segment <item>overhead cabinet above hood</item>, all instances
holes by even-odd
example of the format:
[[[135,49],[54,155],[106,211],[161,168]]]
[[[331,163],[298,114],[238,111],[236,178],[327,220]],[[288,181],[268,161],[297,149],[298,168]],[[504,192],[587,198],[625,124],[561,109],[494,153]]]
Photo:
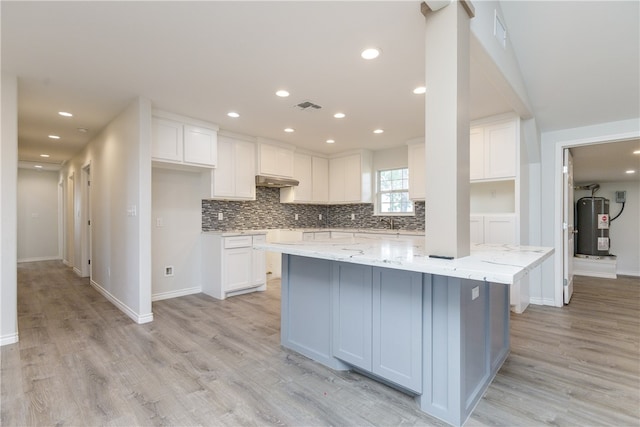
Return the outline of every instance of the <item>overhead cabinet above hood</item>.
[[[255,178],[256,186],[267,187],[273,187],[277,188],[298,186],[300,181],[290,178],[285,178],[269,176],[261,175],[257,175]]]

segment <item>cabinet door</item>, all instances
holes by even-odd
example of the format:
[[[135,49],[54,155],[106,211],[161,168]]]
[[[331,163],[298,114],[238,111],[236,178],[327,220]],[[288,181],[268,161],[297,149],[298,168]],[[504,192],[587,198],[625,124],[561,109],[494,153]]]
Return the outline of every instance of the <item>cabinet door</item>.
[[[219,162],[218,166],[213,171],[214,180],[213,189],[213,197],[235,197],[235,166],[234,141],[228,137],[221,136],[218,141],[217,146]]]
[[[479,215],[470,215],[470,242],[472,243],[481,244],[485,242],[484,233],[484,220],[483,216]]]
[[[183,126],[181,123],[159,118],[153,118],[152,127],[152,158],[161,160],[165,160],[179,162],[183,161]]]
[[[344,157],[330,159],[329,164],[329,202],[345,202],[345,175],[346,161]]]
[[[215,167],[217,158],[217,132],[207,128],[185,125],[184,128],[184,162]]]
[[[295,195],[294,197],[295,201],[308,202],[312,201],[312,160],[311,155],[295,153],[294,156],[294,160],[293,177],[299,181],[299,185],[293,189]]]
[[[312,202],[326,203],[329,199],[329,163],[328,159],[317,157],[312,157]]]
[[[425,200],[426,182],[426,167],[425,146],[423,142],[422,144],[412,144],[408,146],[408,158],[409,180],[409,196],[411,200]]]
[[[347,263],[334,262],[332,278],[333,300],[332,309],[333,327],[333,355],[346,362],[371,372],[372,360],[371,328],[372,308],[372,288],[371,281],[372,267]]]
[[[422,273],[412,272],[382,268],[373,268],[373,320],[372,335],[373,339],[372,368],[373,373],[418,393],[422,391]]]
[[[315,239],[314,233],[312,232],[303,232],[302,235],[302,240],[305,241],[311,241]]]
[[[498,215],[494,216],[490,215],[484,215],[484,235],[485,243],[492,244],[516,244],[516,225],[515,216],[503,215]]]
[[[516,125],[513,120],[508,122],[494,125],[486,126],[484,131],[485,147],[485,178],[495,178],[514,177],[516,174],[516,142],[517,138],[516,131]]]
[[[360,202],[362,198],[362,179],[361,158],[360,154],[356,154],[345,157],[344,172],[345,176],[344,181],[345,201],[356,202]]]
[[[293,177],[294,151],[289,149],[273,145],[261,143],[259,146],[259,168],[260,174],[288,177]]]
[[[266,283],[266,252],[262,250],[253,250],[252,259],[253,257],[253,281],[255,285],[260,285]],[[253,244],[264,243],[266,240],[266,236],[262,235],[253,236]]]
[[[485,156],[484,151],[484,128],[474,128],[470,130],[470,180],[483,179],[485,174],[484,169]]]
[[[227,292],[249,288],[253,286],[252,261],[252,254],[253,250],[251,246],[224,250],[223,255],[224,262],[223,267],[223,291]]]
[[[255,162],[255,144],[251,142],[236,140],[234,149],[235,159],[234,157],[235,177],[235,194],[237,198],[255,200],[255,177],[256,173]]]

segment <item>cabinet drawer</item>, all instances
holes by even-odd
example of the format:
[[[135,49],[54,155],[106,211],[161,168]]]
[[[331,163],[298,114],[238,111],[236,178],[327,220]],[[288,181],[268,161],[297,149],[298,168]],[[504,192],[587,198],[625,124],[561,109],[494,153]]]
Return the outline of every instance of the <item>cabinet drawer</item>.
[[[228,249],[228,248],[251,247],[253,243],[252,236],[248,235],[246,236],[242,236],[226,237],[224,240],[224,248]]]
[[[266,241],[266,236],[264,235],[254,235],[252,238],[253,245],[254,244],[261,243],[265,243]]]

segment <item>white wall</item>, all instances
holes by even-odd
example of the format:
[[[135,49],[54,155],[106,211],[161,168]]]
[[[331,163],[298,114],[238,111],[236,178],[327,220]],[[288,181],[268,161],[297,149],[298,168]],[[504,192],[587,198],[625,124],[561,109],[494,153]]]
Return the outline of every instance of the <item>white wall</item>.
[[[33,169],[18,168],[17,189],[17,256],[18,262],[59,259],[58,244],[58,171],[41,171]]]
[[[372,156],[373,168],[374,173],[380,170],[403,168],[408,167],[408,147],[405,145],[383,150],[374,151]]]
[[[152,299],[157,300],[201,292],[201,252],[200,247],[202,223],[202,203],[200,191],[201,173],[180,171],[154,167],[152,173]],[[172,266],[175,274],[171,277],[165,277],[165,266]]]
[[[74,177],[73,199],[78,200],[80,193],[79,184],[83,166],[91,165],[92,221],[92,284],[119,308],[138,323],[144,323],[152,320],[151,305],[151,158],[150,154],[151,134],[151,105],[148,100],[140,98],[133,102],[102,130],[100,134],[89,143],[82,152],[69,161],[62,172],[62,180]],[[73,227],[75,242],[79,241],[77,227]],[[78,259],[79,248],[75,247],[74,262]],[[74,223],[78,221],[77,211],[73,219]]]
[[[0,144],[0,242],[1,248],[0,271],[0,345],[12,344],[18,341],[17,306],[17,223],[16,212],[17,188],[17,77],[2,73],[0,88],[0,110],[1,126],[0,133],[1,137]]]
[[[626,182],[601,183],[600,188],[594,196],[603,197],[610,200],[610,206],[609,217],[614,218],[620,211],[622,205],[615,202],[615,191],[626,191],[626,202],[624,210],[620,216],[610,224],[610,253],[617,256],[617,263],[616,274],[640,276],[640,181]],[[591,191],[580,190],[575,192],[575,199],[591,196]]]
[[[640,134],[640,119],[631,119],[551,132],[542,133],[541,161],[541,245],[555,247],[555,253],[553,257],[542,264],[542,282],[534,289],[532,284],[532,297],[537,297],[542,304],[562,306],[562,239],[561,226],[562,220],[561,177],[561,146],[575,146],[637,138]]]

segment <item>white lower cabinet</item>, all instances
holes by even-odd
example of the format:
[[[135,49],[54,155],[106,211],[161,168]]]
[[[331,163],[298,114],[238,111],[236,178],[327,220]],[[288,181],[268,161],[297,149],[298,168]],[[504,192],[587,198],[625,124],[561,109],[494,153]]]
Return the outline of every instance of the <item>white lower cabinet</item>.
[[[332,320],[333,356],[376,376],[418,393],[422,393],[422,286],[422,274],[420,273],[358,265],[347,263],[334,263],[332,275]]]
[[[354,233],[350,232],[332,231],[330,232],[330,236],[332,239],[339,238],[350,238],[354,236]]]
[[[202,281],[202,292],[218,299],[224,299],[229,296],[266,289],[266,267],[265,252],[254,250],[253,244],[265,242],[265,236],[261,234],[257,235],[248,235],[224,236],[212,233],[204,233],[202,244],[202,262],[203,266]]]
[[[322,231],[324,232],[303,232],[302,235],[302,241],[323,240],[330,239],[331,237],[331,232],[327,231]]]
[[[471,243],[482,244],[518,244],[516,225],[516,218],[515,214],[496,214],[492,215],[470,215],[470,239]]]

